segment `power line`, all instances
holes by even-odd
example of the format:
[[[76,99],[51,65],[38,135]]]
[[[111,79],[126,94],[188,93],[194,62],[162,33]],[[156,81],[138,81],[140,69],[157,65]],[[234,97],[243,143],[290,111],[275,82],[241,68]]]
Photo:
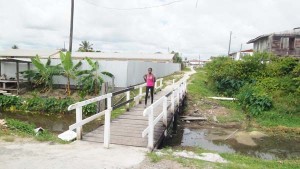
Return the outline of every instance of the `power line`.
[[[112,7],[102,6],[95,3],[91,2],[87,0],[83,0],[86,2],[95,6],[106,9],[113,10],[119,10],[123,11],[132,10],[141,10],[155,8],[167,6],[177,3],[185,1],[188,1],[186,0],[177,0],[173,1],[163,4],[157,5],[147,6],[141,7],[125,8],[118,8]]]

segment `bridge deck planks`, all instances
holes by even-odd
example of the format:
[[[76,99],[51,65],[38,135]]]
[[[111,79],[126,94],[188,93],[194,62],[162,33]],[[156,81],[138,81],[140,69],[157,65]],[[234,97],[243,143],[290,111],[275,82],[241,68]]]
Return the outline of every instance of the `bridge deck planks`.
[[[142,138],[142,134],[143,130],[147,128],[148,124],[148,116],[144,117],[143,115],[144,107],[144,100],[142,103],[130,109],[130,111],[126,112],[115,119],[111,123],[111,130],[110,143],[113,144],[132,146],[141,147],[146,147],[148,143],[148,139],[146,135],[146,137]],[[100,127],[89,133],[83,135],[83,140],[87,141],[103,143],[104,138],[104,126],[100,126]],[[154,134],[155,146],[158,141],[163,135],[166,128],[161,120],[156,125],[154,130]],[[166,89],[154,95],[154,102],[162,97],[168,93],[169,91]],[[162,105],[154,109],[154,120],[162,111]],[[172,119],[172,113],[168,109],[168,124]],[[168,106],[170,103],[168,99]],[[148,98],[148,103],[150,100]]]

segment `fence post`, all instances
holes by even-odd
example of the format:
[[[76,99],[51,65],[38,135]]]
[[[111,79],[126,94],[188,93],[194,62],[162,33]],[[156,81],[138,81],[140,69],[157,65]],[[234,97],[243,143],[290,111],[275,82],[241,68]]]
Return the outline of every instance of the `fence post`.
[[[161,79],[160,82],[160,92],[162,90],[163,84],[163,79]]]
[[[153,117],[154,119],[153,114],[153,108],[154,110],[153,106],[151,106],[150,111],[148,118],[149,133],[148,134],[148,146],[149,150],[152,150],[154,146],[154,132]]]
[[[82,107],[77,107],[76,110],[76,123],[78,123],[82,121]],[[76,128],[77,138],[77,140],[81,140],[82,138],[82,126],[80,126]]]
[[[168,105],[167,107],[167,98],[168,97],[164,96],[163,105],[163,122],[166,127],[167,125],[167,119],[168,121],[167,116],[168,110],[167,109]]]
[[[130,91],[127,91],[126,94],[126,101],[129,101],[130,99]],[[129,103],[127,103],[126,106],[126,110],[129,111]]]
[[[109,97],[108,95],[107,102],[107,108],[105,112],[105,117],[104,132],[104,146],[105,148],[109,148],[110,140],[110,126],[111,110],[112,110],[111,105],[111,96],[112,98],[111,94]]]

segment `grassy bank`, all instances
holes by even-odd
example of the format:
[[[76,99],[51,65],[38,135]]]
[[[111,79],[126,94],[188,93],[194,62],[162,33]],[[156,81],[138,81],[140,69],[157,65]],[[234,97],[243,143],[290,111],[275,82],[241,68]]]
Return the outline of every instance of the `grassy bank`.
[[[151,160],[153,162],[159,162],[162,160],[171,160],[176,161],[181,164],[185,167],[194,168],[209,168],[216,169],[220,168],[239,169],[261,169],[268,168],[289,169],[294,169],[299,168],[300,160],[300,159],[288,160],[264,160],[237,154],[233,154],[225,153],[220,154],[224,159],[228,161],[228,163],[215,163],[194,159],[183,158],[175,157],[171,153],[177,150],[182,151],[182,149],[164,149],[160,151],[165,155],[157,155],[154,151],[153,153],[149,153],[148,156]],[[192,151],[197,154],[208,152],[202,149],[190,149],[187,151]]]
[[[8,142],[13,142],[15,139],[17,135],[17,137],[28,138],[32,138],[38,141],[49,141],[57,143],[61,143],[64,144],[69,142],[67,142],[63,141],[57,137],[57,136],[46,130],[41,131],[43,132],[35,133],[34,129],[37,127],[33,124],[32,124],[13,119],[5,119],[6,123],[5,125],[0,126],[0,139],[1,139]]]
[[[274,109],[270,109],[272,110],[261,112],[263,113],[251,119],[262,127],[270,127],[283,126],[291,128],[300,128],[300,116],[297,114],[283,114]],[[188,86],[188,97],[193,99],[190,100],[195,103],[199,100],[204,99],[210,96],[220,96],[209,86],[207,74],[205,69],[197,69],[197,73],[192,76],[190,82]],[[224,116],[219,116],[218,118],[220,122],[245,121],[245,115],[242,110],[242,107],[240,106],[238,101],[222,101],[210,100],[210,102],[223,106],[229,109],[231,113]]]

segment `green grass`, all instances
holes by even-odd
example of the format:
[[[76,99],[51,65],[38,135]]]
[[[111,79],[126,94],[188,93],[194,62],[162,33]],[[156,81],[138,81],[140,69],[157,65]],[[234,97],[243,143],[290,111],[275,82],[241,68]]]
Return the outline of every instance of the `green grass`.
[[[60,139],[55,135],[46,130],[38,134],[37,134],[34,132],[35,126],[34,124],[30,124],[26,122],[24,122],[14,119],[5,119],[7,125],[7,129],[2,129],[0,130],[0,134],[1,138],[3,135],[3,140],[8,141],[14,141],[10,138],[17,136],[22,137],[30,137],[35,139],[39,141],[50,141],[63,144],[69,142],[63,141]]]
[[[208,88],[207,83],[207,77],[206,72],[201,69],[197,69],[197,73],[192,75],[191,79],[189,81],[190,84],[188,86],[188,93],[194,98],[196,97],[198,99],[204,97],[213,96],[216,94]]]
[[[171,149],[166,149],[160,150],[165,154],[161,156],[156,155],[158,154],[152,153],[148,154],[148,156],[151,160],[153,162],[158,162],[164,159],[176,161],[186,167],[195,168],[205,168],[220,169],[218,168],[225,169],[263,169],[267,168],[290,169],[294,169],[299,168],[300,163],[300,159],[284,160],[265,160],[261,159],[238,154],[228,153],[222,153],[220,154],[224,159],[228,161],[228,163],[215,163],[194,159],[185,158],[177,157],[173,157],[172,152],[179,150],[181,151],[185,149],[188,151],[192,151],[197,154],[199,154],[205,152],[211,152],[198,148],[186,148],[182,147],[179,149],[175,149],[171,151],[169,150]]]
[[[191,68],[186,66],[182,71],[189,72],[187,71],[191,71]]]
[[[266,112],[262,112],[262,115],[256,117],[256,122],[262,125],[263,126],[272,127],[280,125],[282,126],[291,127],[300,127],[300,115],[295,115],[281,114],[277,112],[273,111],[268,111]]]

